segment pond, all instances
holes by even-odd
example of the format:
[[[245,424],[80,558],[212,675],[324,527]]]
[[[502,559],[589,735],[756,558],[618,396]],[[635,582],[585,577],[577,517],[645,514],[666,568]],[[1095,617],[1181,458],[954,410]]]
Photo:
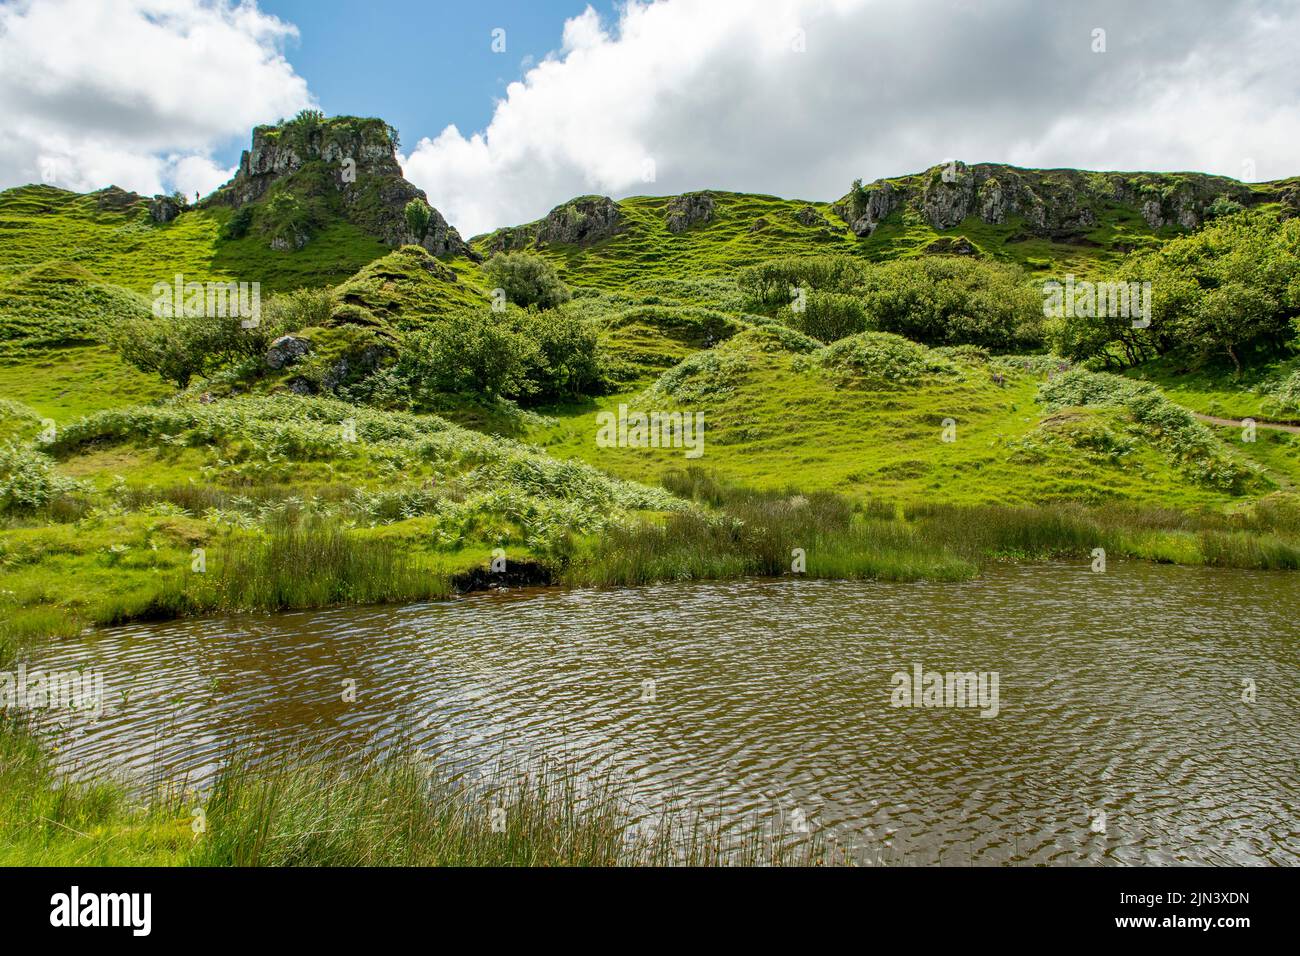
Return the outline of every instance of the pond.
[[[520,759],[555,758],[585,774],[616,776],[639,814],[705,806],[726,825],[779,815],[786,830],[818,832],[872,861],[918,863],[1300,864],[1300,576],[1124,562],[1100,574],[1075,564],[1004,565],[959,584],[753,580],[609,590],[534,589],[470,595],[446,602],[141,624],[103,630],[45,648],[25,663],[29,671],[96,671],[103,678],[102,712],[38,711],[65,770],[148,779],[185,777],[200,786],[234,747],[270,753],[307,742],[346,754],[407,743],[471,773]]]

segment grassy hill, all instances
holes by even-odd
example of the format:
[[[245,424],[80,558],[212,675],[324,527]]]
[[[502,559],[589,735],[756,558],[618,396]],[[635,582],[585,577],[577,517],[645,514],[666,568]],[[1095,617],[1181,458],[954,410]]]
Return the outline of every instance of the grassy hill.
[[[273,246],[255,224],[280,191],[309,201],[339,143],[383,129],[351,123],[262,129],[229,189],[159,222],[148,200],[114,189],[83,195],[36,185],[0,193],[0,511],[0,585],[12,639],[132,616],[431,596],[483,572],[494,547],[567,580],[603,583],[780,571],[792,536],[822,542],[809,574],[961,577],[992,556],[1086,555],[1095,545],[1156,559],[1284,568],[1300,564],[1300,520],[1290,502],[1300,481],[1300,435],[1264,430],[1255,444],[1190,414],[1281,416],[1295,359],[1281,358],[1229,383],[1220,370],[1160,361],[1114,376],[1092,374],[1048,355],[990,355],[973,347],[934,348],[876,332],[821,343],[761,314],[737,283],[737,270],[775,258],[842,254],[864,263],[953,254],[1023,266],[1027,282],[1047,272],[1105,273],[1129,252],[1191,231],[1228,205],[1286,207],[1295,182],[1250,186],[1198,175],[1100,174],[963,165],[951,183],[940,169],[872,184],[829,203],[713,191],[670,197],[579,197],[536,222],[478,237],[465,249],[444,222],[433,245],[393,245],[404,225],[330,212],[299,248]],[[456,393],[414,415],[392,391],[370,405],[336,402],[329,383],[379,366],[431,323],[489,306],[491,285],[478,260],[504,250],[534,251],[555,265],[574,295],[552,313],[597,335],[607,393],[534,408]],[[135,369],[101,344],[107,327],[148,317],[150,288],[179,274],[191,281],[259,281],[264,296],[309,288],[316,304],[291,331],[311,348],[309,359],[280,367],[248,355],[183,392]],[[674,448],[597,447],[598,415],[621,407],[702,413],[706,453],[696,462]],[[300,589],[265,565],[277,555],[321,571]],[[187,577],[190,551],[211,546],[214,577]],[[262,567],[270,590],[246,592],[228,574]],[[54,443],[37,441],[47,418],[58,425]],[[247,230],[226,228],[251,206]]]
[[[485,255],[502,248],[529,248],[552,259],[571,283],[607,291],[685,289],[687,280],[727,276],[737,268],[778,257],[840,253],[875,261],[965,250],[967,254],[1018,264],[1032,273],[1094,274],[1120,262],[1129,252],[1185,233],[1211,216],[1214,202],[1222,197],[1240,207],[1293,208],[1299,194],[1293,180],[1250,185],[1206,174],[1094,173],[1075,170],[1030,170],[996,164],[958,165],[957,184],[967,175],[972,181],[971,195],[948,202],[958,215],[952,223],[939,217],[926,198],[947,189],[942,167],[876,182],[865,190],[888,190],[895,198],[869,231],[855,232],[851,193],[834,201],[807,201],[712,190],[680,197],[632,197],[615,202],[587,196],[556,208],[542,220],[473,238],[470,245]],[[614,230],[597,230],[593,239],[575,240],[558,227],[590,211],[592,198],[617,207],[618,223]],[[982,186],[1004,180],[1008,197],[1018,193],[1028,197],[1017,206],[1008,198],[995,212],[981,206],[975,180]],[[674,213],[681,220],[683,200],[705,196],[704,208],[697,202],[683,229],[673,229]],[[716,305],[702,289],[694,304]]]

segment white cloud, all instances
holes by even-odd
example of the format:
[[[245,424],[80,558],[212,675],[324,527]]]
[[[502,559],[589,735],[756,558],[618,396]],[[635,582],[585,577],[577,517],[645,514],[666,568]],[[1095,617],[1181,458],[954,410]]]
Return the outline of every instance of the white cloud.
[[[1266,0],[1184,0],[1133,4],[1127,0],[1089,0],[1068,5],[1029,0],[769,0],[663,0],[627,5],[616,22],[603,22],[591,8],[564,24],[562,48],[510,84],[486,129],[466,135],[453,126],[420,141],[403,163],[409,179],[466,235],[537,218],[558,202],[582,193],[663,194],[708,187],[825,199],[842,196],[851,180],[917,171],[945,158],[1108,169],[1203,170],[1241,177],[1248,158],[1262,180],[1296,174],[1295,148],[1300,139],[1300,74],[1290,62],[1300,42],[1300,8]],[[1106,53],[1093,53],[1093,29],[1106,29]],[[647,161],[653,161],[654,182],[646,182]]]
[[[96,189],[112,183],[147,194],[173,188],[206,192],[230,177],[211,160],[214,150],[234,140],[246,139],[253,125],[289,115],[312,103],[306,84],[281,53],[281,46],[297,29],[247,3],[235,5],[229,0],[20,0],[0,8],[0,159],[0,186],[45,181],[76,190]]]

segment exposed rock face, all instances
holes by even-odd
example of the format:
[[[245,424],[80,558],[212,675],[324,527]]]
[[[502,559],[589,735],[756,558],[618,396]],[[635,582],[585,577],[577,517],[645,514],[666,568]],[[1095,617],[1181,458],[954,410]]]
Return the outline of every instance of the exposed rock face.
[[[588,246],[618,234],[623,228],[621,211],[617,203],[608,197],[598,196],[585,196],[556,207],[543,219],[531,224],[502,229],[492,234],[488,246],[491,252],[507,252],[524,248],[530,245],[566,244]]]
[[[121,212],[136,204],[144,201],[144,197],[137,193],[125,190],[115,185],[111,185],[94,193],[96,200],[96,209],[103,211]]]
[[[824,216],[813,207],[805,205],[794,214],[795,220],[802,225],[810,227],[820,226],[824,227],[828,225]]]
[[[322,378],[321,384],[323,388],[331,392],[352,379],[366,377],[376,371],[382,364],[396,356],[396,350],[382,343],[376,343],[362,349],[354,354],[344,355],[331,365]]]
[[[478,258],[438,211],[434,208],[424,237],[413,236],[406,222],[404,208],[415,197],[427,202],[427,195],[404,178],[388,128],[381,120],[332,117],[311,128],[292,122],[278,126],[261,126],[254,128],[251,149],[243,151],[236,176],[205,202],[239,207],[261,201],[274,185],[288,178],[295,190],[326,204],[351,222],[390,245],[419,244],[436,255],[449,254]],[[293,247],[293,242],[281,242],[281,247]]]
[[[867,188],[865,203],[859,208],[835,206],[838,214],[848,222],[854,233],[860,237],[871,235],[881,221],[889,215],[897,206],[899,198],[891,184],[884,180]]]
[[[274,251],[296,251],[304,247],[310,241],[310,235],[301,231],[294,231],[291,236],[277,236],[271,239],[270,246]]]
[[[927,254],[932,254],[979,257],[979,252],[966,237],[942,237],[934,240],[927,245],[923,251]]]
[[[694,226],[712,221],[715,215],[716,202],[713,192],[706,191],[681,194],[670,199],[666,209],[666,225],[669,231],[675,234],[679,234]]]
[[[149,201],[149,216],[156,223],[166,223],[175,219],[182,210],[181,205],[173,198],[169,196],[158,195]]]
[[[558,243],[589,245],[615,235],[621,230],[621,212],[617,203],[608,197],[589,196],[580,198],[553,209],[541,223],[536,237],[541,244]]]
[[[308,339],[291,335],[284,335],[274,340],[271,344],[265,357],[265,363],[270,368],[276,370],[292,365],[310,353],[312,349],[312,343]]]
[[[952,229],[973,215],[988,224],[1002,224],[1016,217],[1023,219],[1030,235],[1078,243],[1099,221],[1099,212],[1116,203],[1133,208],[1153,230],[1171,224],[1189,230],[1200,226],[1211,203],[1224,195],[1246,206],[1261,201],[1259,195],[1240,182],[1224,177],[1195,174],[1103,173],[1074,170],[1033,170],[995,164],[969,165],[956,161],[919,175],[872,183],[855,205],[852,195],[834,205],[835,212],[860,236],[869,236],[884,218],[904,208],[912,210],[937,230]]]

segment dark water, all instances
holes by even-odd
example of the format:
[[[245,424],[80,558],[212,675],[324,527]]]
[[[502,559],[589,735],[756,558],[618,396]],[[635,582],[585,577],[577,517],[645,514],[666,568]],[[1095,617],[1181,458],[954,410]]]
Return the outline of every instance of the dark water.
[[[534,591],[472,596],[445,603],[179,622],[114,628],[48,649],[29,668],[97,668],[105,675],[106,711],[96,722],[79,713],[46,722],[67,768],[82,772],[182,776],[201,782],[234,743],[273,750],[306,739],[338,749],[381,748],[401,739],[472,768],[548,754],[588,772],[612,771],[640,810],[707,806],[724,823],[780,815],[871,859],[907,863],[1300,863],[1300,576],[1113,563],[1104,575],[1073,565],[1008,566],[961,585],[758,581],[621,590]],[[892,707],[893,673],[914,668],[998,673],[998,714],[985,718],[977,707]]]

